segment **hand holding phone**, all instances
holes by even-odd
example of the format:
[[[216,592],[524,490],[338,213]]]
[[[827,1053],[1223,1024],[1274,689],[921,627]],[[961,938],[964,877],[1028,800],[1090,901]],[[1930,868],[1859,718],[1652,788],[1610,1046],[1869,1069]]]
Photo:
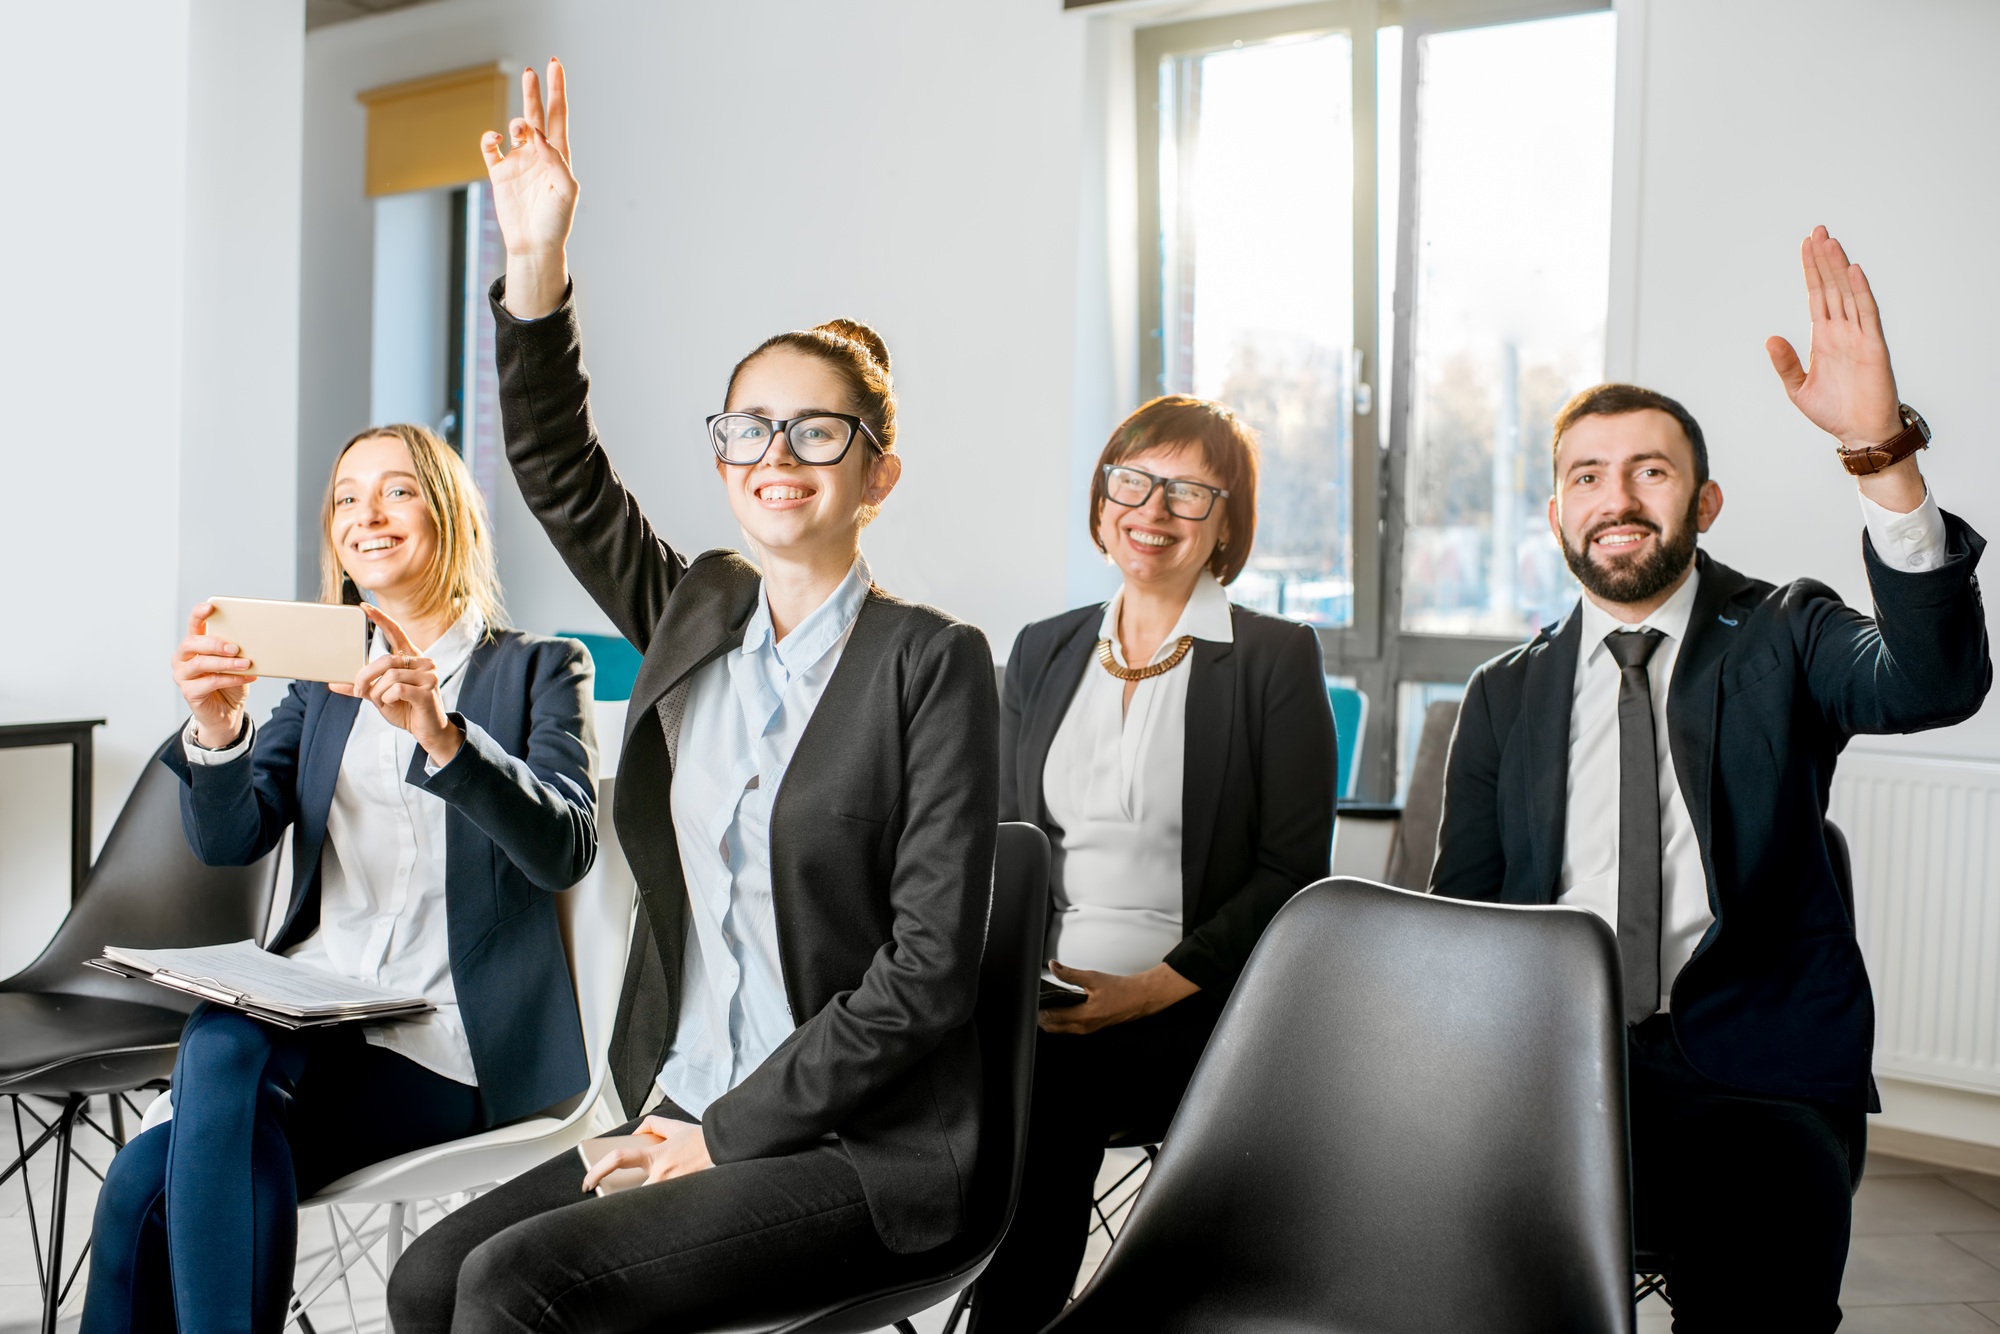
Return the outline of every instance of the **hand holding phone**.
[[[257,679],[250,671],[252,664],[235,641],[221,635],[209,635],[207,622],[216,609],[211,602],[198,603],[191,611],[187,634],[176,649],[171,662],[172,674],[195,721],[197,743],[211,749],[224,749],[235,742],[242,729],[247,682]]]

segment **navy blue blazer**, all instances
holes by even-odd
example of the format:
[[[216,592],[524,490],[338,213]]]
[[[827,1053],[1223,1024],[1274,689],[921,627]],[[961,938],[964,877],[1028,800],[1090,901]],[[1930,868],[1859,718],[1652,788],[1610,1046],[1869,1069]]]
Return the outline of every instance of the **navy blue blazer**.
[[[1925,574],[1893,571],[1863,539],[1876,617],[1848,608],[1825,584],[1805,579],[1781,587],[1749,578],[1699,553],[1700,583],[1667,703],[1667,729],[1678,782],[1697,835],[1714,922],[1671,988],[1672,1028],[1689,1063],[1713,1080],[1751,1092],[1877,1109],[1871,1071],[1874,1019],[1871,988],[1826,841],[1824,819],[1836,758],[1855,734],[1913,732],[1961,721],[1977,711],[1992,682],[1992,667],[1975,569],[1985,541],[1960,519],[1946,513],[1947,560]],[[1468,685],[1449,754],[1433,892],[1466,899],[1547,905],[1558,896],[1565,832],[1569,730],[1581,619],[1574,609],[1563,621],[1475,671]]]
[[[596,850],[590,659],[577,642],[503,630],[491,632],[470,658],[453,717],[467,738],[456,757],[434,775],[425,775],[426,755],[418,748],[405,779],[446,801],[446,887],[450,966],[478,1080],[484,1124],[500,1124],[540,1111],[588,1087],[588,1062],[553,895],[572,886],[590,869]],[[285,919],[269,948],[283,951],[308,937],[319,925],[321,855],[341,756],[361,702],[314,683],[297,683],[256,735],[250,764],[190,766],[180,745],[168,745],[162,761],[182,778],[182,822],[190,848],[207,865],[244,865],[263,857],[294,824],[293,883]]]

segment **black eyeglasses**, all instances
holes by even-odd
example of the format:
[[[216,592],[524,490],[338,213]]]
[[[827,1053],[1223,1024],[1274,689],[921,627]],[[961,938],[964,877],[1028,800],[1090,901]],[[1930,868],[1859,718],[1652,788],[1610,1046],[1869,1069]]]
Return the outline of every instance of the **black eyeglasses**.
[[[1108,464],[1103,467],[1107,497],[1123,506],[1137,508],[1147,503],[1156,489],[1164,488],[1167,511],[1173,516],[1193,521],[1205,520],[1212,511],[1216,499],[1229,497],[1229,491],[1186,479],[1162,478],[1138,469],[1122,465]]]
[[[784,435],[795,459],[808,466],[828,466],[841,462],[858,433],[880,448],[880,443],[872,430],[860,417],[842,413],[818,412],[789,419],[775,420],[749,413],[733,412],[711,415],[706,421],[714,452],[724,463],[741,466],[761,463],[780,434]]]

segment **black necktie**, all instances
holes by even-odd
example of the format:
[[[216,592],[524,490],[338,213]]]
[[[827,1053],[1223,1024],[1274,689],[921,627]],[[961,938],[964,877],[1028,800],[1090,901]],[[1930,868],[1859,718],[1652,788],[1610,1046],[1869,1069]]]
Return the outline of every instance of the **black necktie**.
[[[1660,922],[1662,906],[1662,851],[1660,831],[1659,776],[1648,662],[1664,634],[1648,629],[1635,632],[1613,632],[1603,641],[1621,670],[1618,703],[1620,781],[1618,839],[1619,859],[1618,936],[1623,974],[1626,1023],[1638,1024],[1658,1011],[1660,998]]]

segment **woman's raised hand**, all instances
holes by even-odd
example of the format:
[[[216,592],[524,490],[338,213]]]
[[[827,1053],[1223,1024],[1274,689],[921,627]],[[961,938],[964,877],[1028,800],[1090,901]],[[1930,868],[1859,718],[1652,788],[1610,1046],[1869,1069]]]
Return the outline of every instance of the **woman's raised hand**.
[[[552,58],[548,66],[546,107],[536,74],[529,68],[522,73],[523,115],[510,121],[507,134],[510,147],[503,156],[500,133],[490,131],[481,138],[481,150],[487,164],[497,220],[507,252],[506,306],[519,318],[538,318],[557,309],[567,284],[565,248],[575,210],[579,186],[570,169],[565,75],[560,62]]]
[[[392,725],[411,733],[439,768],[456,756],[464,736],[444,709],[435,661],[418,654],[399,624],[379,607],[364,603],[363,611],[384,633],[391,651],[367,662],[352,683],[329,683],[330,692],[365,699]]]
[[[240,646],[206,634],[206,619],[215,612],[212,604],[204,602],[192,608],[187,634],[172,656],[172,673],[195,722],[197,743],[208,749],[225,749],[236,741],[242,730],[247,684],[256,677],[237,674],[252,668],[252,661],[240,655]]]

